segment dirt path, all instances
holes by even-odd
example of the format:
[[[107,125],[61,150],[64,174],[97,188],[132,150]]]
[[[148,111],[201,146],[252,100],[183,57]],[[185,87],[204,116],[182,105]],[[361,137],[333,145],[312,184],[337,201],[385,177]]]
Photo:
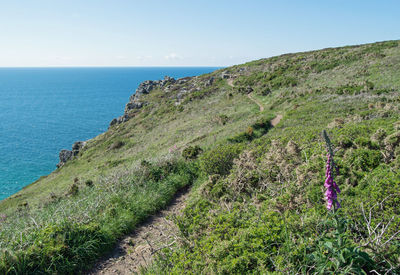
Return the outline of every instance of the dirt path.
[[[264,108],[262,104],[253,97],[252,98],[251,92],[249,95],[248,93],[248,98],[259,106],[259,108],[260,112],[264,111]],[[233,78],[229,78],[228,80],[227,78],[227,84],[232,87],[236,87],[235,86],[233,83],[234,79]]]
[[[259,106],[259,110],[260,112],[264,111],[264,107],[261,102],[260,102],[253,97],[251,92],[250,94],[249,92],[248,97],[248,98]],[[282,118],[282,115],[278,114],[275,118],[271,120],[271,125],[274,127],[279,123]],[[232,87],[235,87],[233,83],[234,79],[233,78],[229,78],[228,80],[227,78],[227,84]]]
[[[248,98],[258,105],[259,106],[259,110],[260,112],[264,111],[264,108],[262,104],[254,98],[253,99],[251,92],[249,95],[248,93]]]
[[[279,114],[280,115],[278,115],[273,119],[270,121],[271,125],[274,127],[279,123],[283,116]]]
[[[188,188],[179,192],[171,203],[167,208],[151,218],[131,234],[123,238],[114,249],[111,254],[99,261],[91,271],[87,273],[91,275],[98,274],[132,274],[138,272],[141,266],[145,267],[152,261],[153,257],[158,250],[174,243],[174,238],[178,230],[174,223],[165,218],[171,215],[176,215],[180,214],[185,205],[190,190]]]
[[[233,78],[229,78],[228,80],[227,78],[227,84],[232,87],[234,87],[233,81],[235,80]]]

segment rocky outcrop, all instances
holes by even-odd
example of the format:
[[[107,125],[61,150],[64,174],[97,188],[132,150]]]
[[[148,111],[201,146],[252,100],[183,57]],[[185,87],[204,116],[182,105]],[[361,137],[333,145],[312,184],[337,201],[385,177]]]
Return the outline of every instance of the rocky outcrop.
[[[116,124],[119,124],[128,121],[131,117],[129,114],[132,110],[141,108],[147,104],[143,101],[142,97],[144,94],[148,94],[153,90],[157,88],[163,88],[171,84],[183,82],[187,81],[184,79],[175,80],[174,78],[165,75],[164,79],[160,80],[152,81],[154,80],[149,80],[142,82],[136,90],[134,94],[130,97],[128,102],[125,107],[124,114],[121,116],[112,120],[110,123],[110,127]]]
[[[232,76],[226,72],[224,72],[221,74],[221,78],[224,79],[228,79]]]
[[[210,77],[207,81],[206,79],[205,86],[207,87],[212,85],[214,81],[214,77]]]
[[[59,156],[60,162],[56,165],[58,169],[59,168],[62,167],[68,160],[72,159],[73,155],[72,151],[64,149],[60,151]]]
[[[68,150],[64,149],[60,151],[59,156],[60,162],[56,165],[58,169],[59,168],[62,167],[66,162],[72,159],[78,155],[80,151],[84,148],[87,143],[86,141],[76,141],[72,146],[72,150]]]

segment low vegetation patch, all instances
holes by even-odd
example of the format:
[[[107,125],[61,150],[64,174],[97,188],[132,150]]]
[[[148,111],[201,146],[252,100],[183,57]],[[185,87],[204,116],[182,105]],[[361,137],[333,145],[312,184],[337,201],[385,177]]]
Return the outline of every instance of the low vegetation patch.
[[[11,215],[3,216],[0,235],[1,240],[8,240],[1,243],[0,248],[0,274],[36,274],[50,273],[65,274],[74,273],[86,268],[96,259],[108,251],[115,243],[120,236],[129,232],[148,217],[167,205],[177,191],[193,182],[196,177],[196,164],[175,160],[168,160],[157,163],[150,163],[145,167],[135,169],[133,174],[124,171],[117,177],[113,176],[106,178],[95,185],[90,179],[83,185],[78,186],[79,182],[73,183],[70,190],[71,199],[55,200],[45,208],[32,211],[25,209]],[[14,234],[23,228],[23,235]]]

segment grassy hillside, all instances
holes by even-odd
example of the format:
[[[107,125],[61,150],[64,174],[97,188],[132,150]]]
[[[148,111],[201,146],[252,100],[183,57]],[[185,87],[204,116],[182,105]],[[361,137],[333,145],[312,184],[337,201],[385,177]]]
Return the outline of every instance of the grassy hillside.
[[[400,45],[397,40],[379,43],[285,55],[234,66],[153,91],[144,97],[148,105],[131,113],[130,121],[113,126],[105,133],[91,140],[78,157],[54,172],[0,203],[1,220],[0,245],[0,272],[5,273],[70,273],[85,269],[97,258],[108,251],[120,236],[130,231],[147,217],[166,205],[180,188],[193,184],[192,196],[183,216],[174,219],[181,231],[175,246],[164,249],[154,264],[145,273],[182,273],[232,274],[277,272],[282,273],[358,273],[371,271],[399,273],[400,239],[399,227],[400,153]],[[326,129],[336,150],[334,158],[339,170],[336,180],[342,191],[339,195],[342,207],[334,216],[325,208],[323,183],[326,154],[321,132]],[[276,127],[271,127],[269,121],[278,114],[284,117]],[[187,154],[195,151],[196,145],[202,149],[199,156]],[[252,98],[264,106],[262,113]]]

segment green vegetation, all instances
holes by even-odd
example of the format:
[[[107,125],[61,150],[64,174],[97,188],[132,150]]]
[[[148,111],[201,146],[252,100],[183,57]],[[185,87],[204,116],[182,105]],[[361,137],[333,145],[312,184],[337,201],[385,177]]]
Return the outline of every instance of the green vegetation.
[[[192,159],[196,159],[200,153],[202,153],[203,150],[199,147],[201,146],[195,145],[197,146],[189,146],[185,148],[182,152],[182,157],[186,159],[187,160]]]
[[[179,189],[193,184],[190,198],[182,216],[172,217],[179,229],[174,245],[161,250],[155,262],[142,272],[150,274],[242,274],[289,273],[367,274],[373,270],[380,273],[400,274],[400,198],[400,96],[400,48],[398,40],[365,45],[285,55],[239,65],[190,79],[186,82],[171,85],[167,92],[160,88],[145,96],[146,106],[132,113],[133,119],[112,127],[105,133],[88,142],[78,158],[0,203],[1,220],[0,247],[0,273],[75,273],[90,267],[94,260],[109,250],[119,237],[135,228],[150,215],[167,205]],[[325,208],[324,185],[326,153],[321,131],[326,129],[333,143],[338,173],[336,180],[342,191],[339,196],[342,208],[333,215]],[[265,106],[265,111],[259,113],[259,107],[246,96],[248,92]],[[271,126],[270,121],[278,113],[284,117],[276,127]],[[220,76],[223,72],[229,74],[235,85],[234,89]],[[177,107],[175,96],[183,89],[187,91]],[[216,78],[211,85],[206,84],[210,77]]]
[[[0,273],[32,274],[37,273],[59,273],[63,274],[77,272],[102,255],[106,249],[111,247],[120,236],[129,232],[147,217],[166,205],[178,190],[192,183],[196,176],[196,165],[172,159],[154,164],[149,163],[144,167],[137,168],[132,174],[118,175],[113,175],[90,187],[73,183],[68,194],[69,198],[56,198],[39,211],[19,211],[16,218],[10,221],[11,217],[7,217],[7,223],[2,225],[1,240],[7,240],[7,250],[3,250],[0,266]],[[15,235],[14,228],[23,228],[25,231],[23,235]]]

